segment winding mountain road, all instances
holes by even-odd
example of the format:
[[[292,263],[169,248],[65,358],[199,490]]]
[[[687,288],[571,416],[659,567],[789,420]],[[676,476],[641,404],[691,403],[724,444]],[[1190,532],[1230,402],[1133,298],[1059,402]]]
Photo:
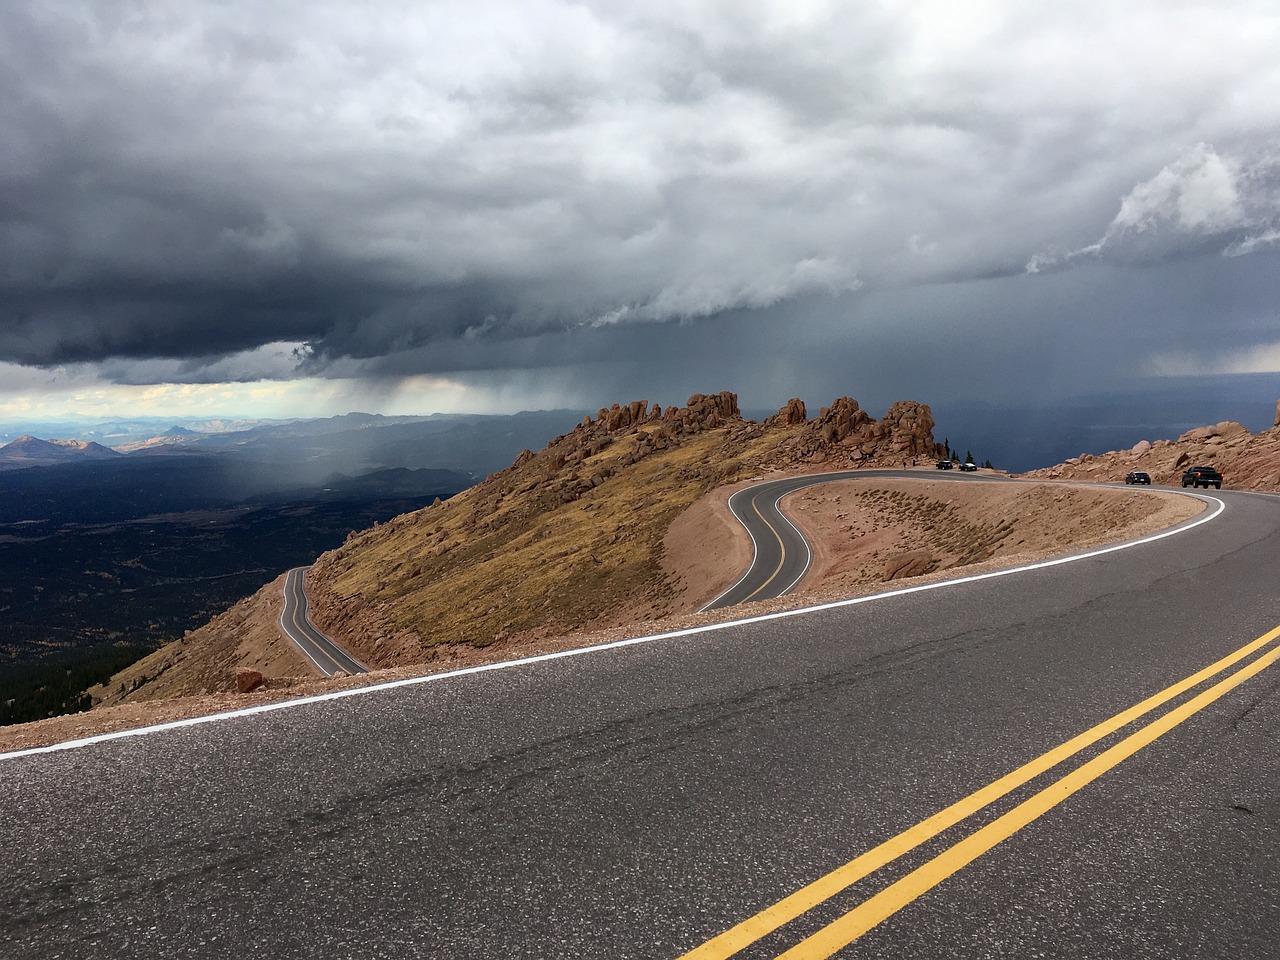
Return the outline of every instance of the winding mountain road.
[[[309,567],[291,568],[287,573],[283,589],[284,603],[279,623],[282,631],[325,676],[364,673],[369,670],[313,624],[308,617],[308,602],[305,591],[305,575]]]
[[[1280,549],[1280,499],[1215,490],[1208,512],[1174,535],[1019,572],[953,583],[376,687],[51,750],[0,755],[0,954],[8,958],[150,957],[733,958],[895,957],[1208,958],[1274,960],[1280,937]]]
[[[736,491],[727,501],[730,511],[746,530],[753,542],[753,560],[740,579],[725,591],[703,607],[703,611],[719,609],[750,601],[773,599],[784,596],[794,589],[808,571],[812,558],[811,548],[804,536],[782,510],[781,501],[797,491],[825,483],[843,480],[862,480],[879,478],[920,480],[925,477],[918,471],[879,469],[863,469],[796,476],[758,483]],[[1010,482],[1001,477],[954,475],[944,475],[927,479],[954,482]]]

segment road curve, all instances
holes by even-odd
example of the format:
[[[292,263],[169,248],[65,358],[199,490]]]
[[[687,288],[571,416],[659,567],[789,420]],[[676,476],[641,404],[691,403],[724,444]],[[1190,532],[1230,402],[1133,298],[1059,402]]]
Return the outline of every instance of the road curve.
[[[1223,490],[1204,497],[1220,515],[1170,536],[1022,571],[911,590],[355,691],[50,752],[0,755],[0,957],[13,958],[316,956],[494,958],[933,958],[937,957],[1274,960],[1280,930],[1280,589],[1280,500]]]
[[[283,590],[284,605],[279,622],[282,632],[299,647],[306,657],[327,677],[339,673],[352,674],[369,672],[367,668],[344,650],[310,621],[308,615],[308,603],[305,591],[305,574],[309,567],[304,566],[290,569],[287,573]]]
[[[736,491],[728,500],[729,509],[751,537],[754,550],[752,562],[739,580],[717,597],[703,607],[703,611],[725,608],[749,601],[772,599],[786,595],[798,584],[808,570],[812,557],[811,547],[801,532],[781,509],[780,502],[790,494],[809,487],[839,480],[880,478],[948,481],[955,482],[1009,482],[1007,478],[994,476],[949,475],[933,476],[916,471],[882,469],[843,471],[790,477],[759,483]]]

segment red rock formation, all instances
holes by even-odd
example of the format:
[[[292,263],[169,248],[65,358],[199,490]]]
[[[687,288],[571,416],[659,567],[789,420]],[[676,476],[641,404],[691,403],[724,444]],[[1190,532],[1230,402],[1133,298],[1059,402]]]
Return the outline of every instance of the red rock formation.
[[[773,419],[769,420],[786,426],[794,426],[804,423],[807,419],[807,409],[803,400],[792,397]]]

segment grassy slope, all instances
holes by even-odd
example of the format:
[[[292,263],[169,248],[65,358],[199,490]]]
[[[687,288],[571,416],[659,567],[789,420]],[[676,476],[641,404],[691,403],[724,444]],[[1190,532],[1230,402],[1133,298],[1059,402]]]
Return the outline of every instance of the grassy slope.
[[[580,460],[564,461],[563,445],[555,445],[447,502],[400,518],[356,536],[319,560],[308,585],[318,596],[319,615],[347,641],[359,645],[362,637],[343,626],[334,609],[355,601],[371,614],[381,635],[410,631],[422,650],[444,642],[484,646],[522,631],[548,632],[611,624],[642,615],[659,616],[667,612],[672,592],[661,569],[662,540],[671,521],[708,490],[748,475],[778,442],[777,433],[735,424],[703,433],[630,464],[639,434],[655,432],[649,424]]]

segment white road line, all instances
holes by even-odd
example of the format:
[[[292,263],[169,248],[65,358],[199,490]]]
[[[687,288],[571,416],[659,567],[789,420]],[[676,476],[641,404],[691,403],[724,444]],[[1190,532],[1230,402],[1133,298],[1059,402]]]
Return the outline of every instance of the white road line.
[[[658,641],[685,637],[887,599],[915,593],[941,589],[1058,566],[1133,548],[1185,533],[1217,518],[1226,510],[1226,503],[1210,495],[1184,494],[1218,505],[1212,512],[1195,520],[1143,538],[1085,552],[1011,568],[913,586],[865,596],[641,637],[631,638],[590,646],[365,686],[122,731],[118,731],[42,747],[29,748],[0,754],[0,761],[83,748],[102,743],[238,718],[412,686],[602,652]]]

